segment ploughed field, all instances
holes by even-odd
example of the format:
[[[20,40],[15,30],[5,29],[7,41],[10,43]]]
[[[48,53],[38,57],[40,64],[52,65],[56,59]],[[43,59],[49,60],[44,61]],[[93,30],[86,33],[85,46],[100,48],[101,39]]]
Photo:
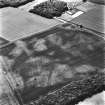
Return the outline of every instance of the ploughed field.
[[[104,51],[105,43],[104,39],[100,37],[95,33],[89,30],[81,28],[75,25],[69,24],[68,24],[64,26],[58,26],[51,29],[45,32],[30,36],[23,39],[20,39],[0,49],[0,55],[3,59],[6,65],[4,67],[3,65],[3,70],[12,76],[15,82],[13,83],[15,93],[19,93],[22,99],[23,103],[30,105],[31,105],[31,100],[34,105],[68,105],[70,101],[73,105],[79,101],[83,100],[85,98],[101,91],[104,90],[105,86],[105,81],[104,58]],[[16,95],[18,99],[20,98]]]

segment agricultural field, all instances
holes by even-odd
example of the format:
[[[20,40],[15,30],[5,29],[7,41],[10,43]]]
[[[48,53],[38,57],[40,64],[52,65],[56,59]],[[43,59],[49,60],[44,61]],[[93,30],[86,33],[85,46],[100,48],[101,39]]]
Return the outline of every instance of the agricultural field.
[[[49,105],[49,104],[58,102],[62,104],[65,102],[65,104],[73,101],[74,105],[79,101],[83,100],[86,96],[90,96],[95,93],[99,92],[103,90],[105,84],[104,83],[105,78],[104,77],[104,48],[105,44],[104,40],[95,33],[87,30],[86,29],[82,30],[78,26],[72,25],[71,24],[64,27],[60,26],[61,27],[55,27],[55,29],[52,29],[41,34],[35,35],[17,40],[10,44],[11,45],[6,46],[1,49],[1,55],[6,62],[7,66],[2,67],[10,74],[7,75],[11,75],[13,79],[13,87],[15,88],[15,92],[19,93],[24,103],[27,104],[32,100],[35,100],[34,104],[35,103],[38,101],[39,104],[35,104],[36,105],[43,103],[45,105]],[[78,90],[80,86],[81,88],[82,89]],[[94,89],[97,85],[97,87],[94,91]],[[77,98],[77,97],[81,97],[82,98]],[[89,91],[93,91],[92,93]],[[66,101],[61,101],[64,100]]]
[[[103,14],[104,4],[103,0],[98,1],[92,0],[83,1],[81,0],[0,0],[0,81],[0,99],[0,105],[62,105],[105,105],[103,98],[105,94],[105,64],[104,60],[105,48],[105,42],[104,21]]]

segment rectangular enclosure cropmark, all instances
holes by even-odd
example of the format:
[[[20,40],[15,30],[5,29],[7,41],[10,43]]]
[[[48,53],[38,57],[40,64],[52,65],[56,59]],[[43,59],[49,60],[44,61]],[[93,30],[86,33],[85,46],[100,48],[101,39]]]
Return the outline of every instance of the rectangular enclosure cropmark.
[[[5,71],[6,72],[5,76],[9,77],[12,79],[8,82],[12,82],[12,86],[15,96],[21,104],[22,103],[23,103],[27,105],[31,105],[32,102],[36,105],[64,105],[70,102],[74,105],[79,101],[98,92],[102,91],[105,86],[104,57],[104,50],[105,42],[103,38],[99,36],[101,36],[101,34],[95,32],[76,25],[69,23],[70,24],[65,24],[54,27],[44,32],[36,34],[19,39],[8,45],[1,48],[0,49],[0,56],[2,57],[2,61],[6,63],[2,67],[4,72]]]

